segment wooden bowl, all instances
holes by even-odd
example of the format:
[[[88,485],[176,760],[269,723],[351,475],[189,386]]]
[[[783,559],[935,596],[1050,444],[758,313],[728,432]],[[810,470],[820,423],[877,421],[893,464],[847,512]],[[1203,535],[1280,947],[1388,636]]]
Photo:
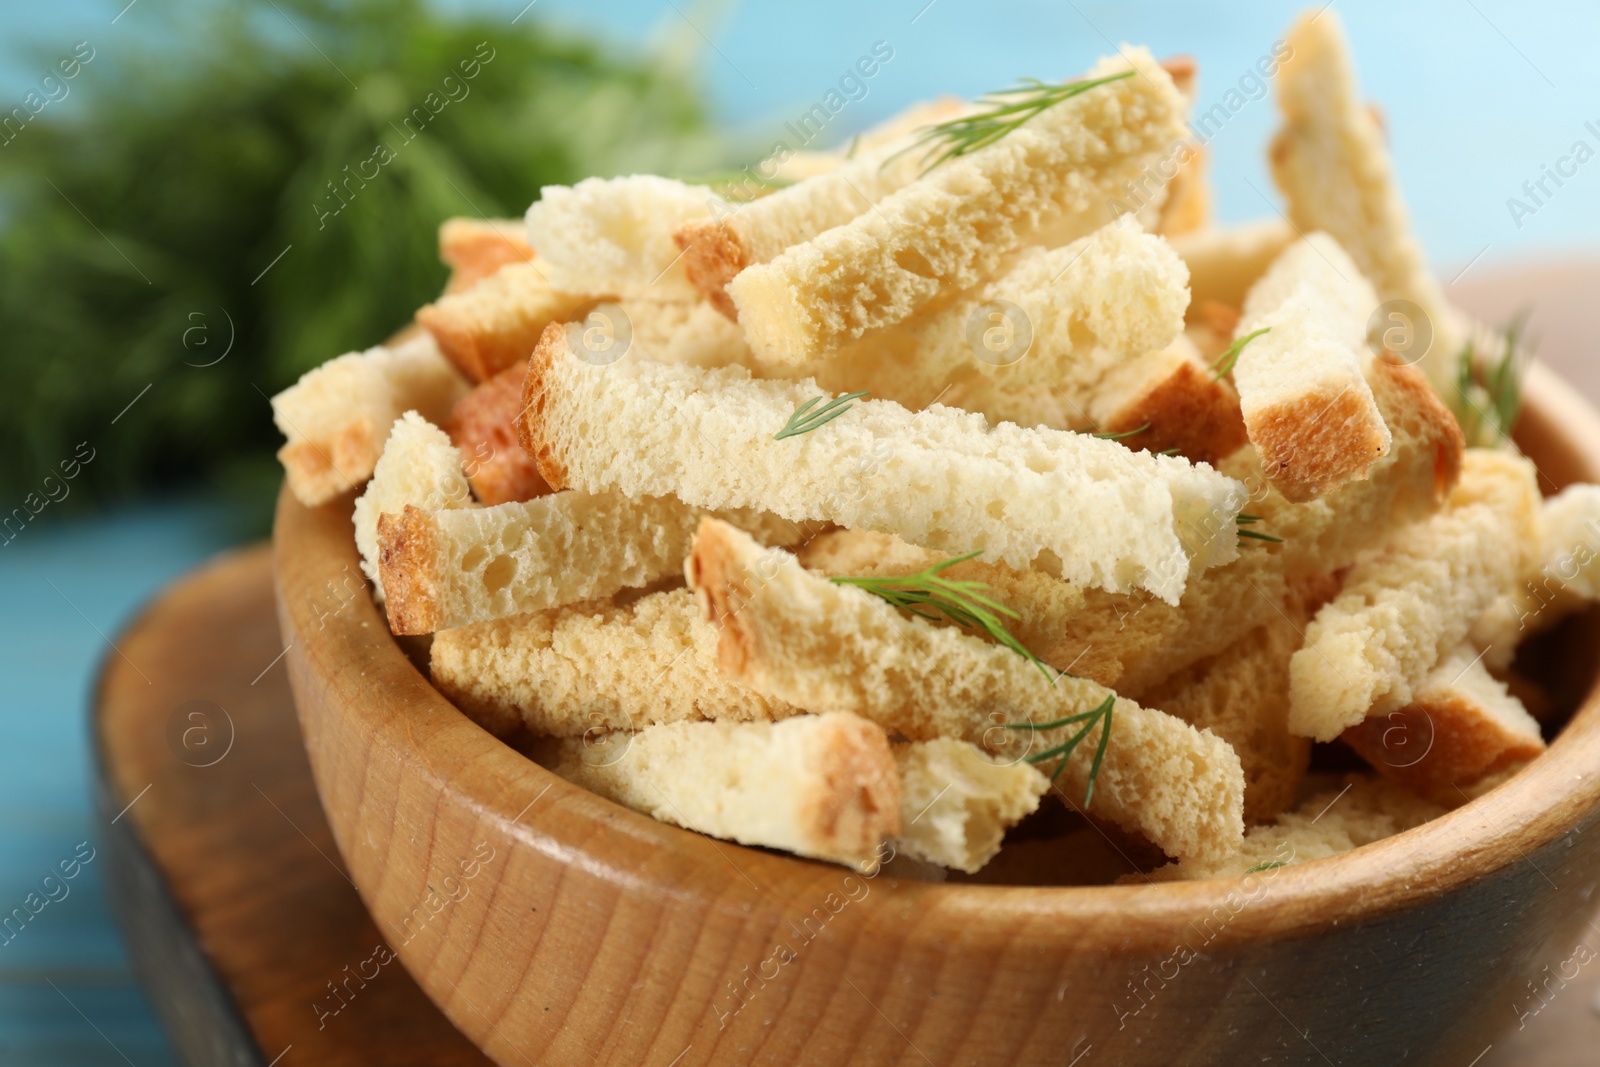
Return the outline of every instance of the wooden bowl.
[[[1343,855],[1236,879],[1162,885],[1049,888],[938,884],[856,876],[841,868],[719,842],[630,812],[557,778],[480,729],[435,691],[392,637],[361,583],[347,498],[311,511],[283,494],[275,528],[278,603],[293,688],[320,796],[351,877],[400,960],[458,1027],[502,1065],[905,1064],[1126,1064],[1221,1063],[1468,1064],[1538,1004],[1527,981],[1550,982],[1538,964],[1570,960],[1600,873],[1600,698],[1594,690],[1550,750],[1501,788],[1422,827]],[[1600,481],[1600,416],[1547,370],[1531,368],[1520,438],[1553,489],[1575,480]],[[1600,641],[1580,632],[1572,654],[1593,663]]]

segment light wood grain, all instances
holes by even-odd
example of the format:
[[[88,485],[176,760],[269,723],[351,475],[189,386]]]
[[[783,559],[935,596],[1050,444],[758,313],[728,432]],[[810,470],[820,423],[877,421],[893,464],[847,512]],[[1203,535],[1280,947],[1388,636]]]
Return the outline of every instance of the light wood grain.
[[[264,547],[220,558],[171,587],[116,639],[122,654],[109,656],[96,698],[94,734],[113,900],[141,978],[174,1046],[187,1063],[265,1066],[286,1051],[279,1065],[478,1065],[486,1061],[435,1009],[397,963],[362,966],[384,940],[347,880],[311,781],[282,663],[269,667],[283,650],[274,615],[269,551]],[[182,730],[170,729],[177,711]]]
[[[1469,1064],[1515,1018],[1510,1006],[1524,970],[1578,935],[1600,872],[1600,702],[1591,699],[1548,753],[1510,784],[1423,827],[1356,852],[1260,875],[1258,898],[1242,904],[1238,881],[1086,888],[1024,888],[873,880],[807,941],[793,925],[849,888],[845,870],[713,841],[628,812],[555,778],[476,727],[432,689],[389,636],[380,613],[364,596],[332,603],[328,591],[355,569],[347,498],[312,511],[282,496],[275,535],[280,620],[293,644],[287,658],[318,789],[352,878],[408,969],[455,1023],[501,1064],[1062,1064],[1089,1050],[1094,1062],[1128,1064],[1252,1062]],[[1600,422],[1585,402],[1537,367],[1530,375],[1522,441],[1552,481],[1600,480]],[[438,915],[402,939],[403,922],[462,864],[487,847],[495,857]],[[1592,660],[1600,642],[1585,632],[1571,653]],[[792,963],[765,965],[781,942],[796,949]],[[747,979],[752,993],[742,1009],[731,991]]]

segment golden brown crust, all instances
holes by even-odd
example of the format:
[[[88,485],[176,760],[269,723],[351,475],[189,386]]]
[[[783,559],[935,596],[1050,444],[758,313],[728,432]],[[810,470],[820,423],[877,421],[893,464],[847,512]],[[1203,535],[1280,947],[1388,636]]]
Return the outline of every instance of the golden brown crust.
[[[1414,426],[1411,431],[1417,439],[1435,441],[1433,496],[1435,504],[1442,504],[1459,479],[1465,442],[1458,422],[1421,369],[1401,363],[1387,351],[1373,361],[1369,382],[1375,393],[1381,392],[1379,407],[1385,411],[1402,411]]]
[[[1150,428],[1123,441],[1129,448],[1158,452],[1176,448],[1179,453],[1196,462],[1215,463],[1241,448],[1247,440],[1237,395],[1228,383],[1213,378],[1203,366],[1183,361],[1165,378],[1152,383],[1103,424],[1106,432],[1125,433],[1146,425]]]
[[[334,434],[321,440],[306,439],[287,443],[278,450],[277,457],[284,467],[291,491],[297,499],[309,506],[322,504],[364,480],[371,472],[382,449],[383,442],[370,419],[361,416],[341,426]]]
[[[1319,391],[1261,409],[1250,421],[1250,435],[1259,452],[1264,471],[1277,489],[1291,502],[1305,502],[1342,483],[1360,476],[1387,451],[1388,441],[1375,403],[1348,387],[1331,397]]]
[[[1340,735],[1345,742],[1385,776],[1427,794],[1475,782],[1489,774],[1538,756],[1546,747],[1541,740],[1508,728],[1463,694],[1442,691],[1388,714],[1370,717]]]
[[[463,468],[478,500],[486,505],[528,500],[552,491],[529,454],[523,450],[518,439],[517,417],[521,408],[526,369],[514,365],[471,390],[457,402],[445,430],[461,452]]]
[[[408,504],[400,515],[382,514],[378,522],[380,576],[385,595],[385,605],[391,632],[397,635],[432,633],[441,627],[442,621],[437,610],[437,597],[431,576],[437,569],[435,563],[439,550],[436,530],[429,512]]]
[[[553,360],[567,343],[565,324],[552,322],[543,331],[528,363],[522,389],[521,406],[516,423],[518,439],[525,453],[533,458],[539,473],[553,492],[568,488],[566,469],[555,457],[543,434],[543,427],[547,396],[546,376]]]
[[[816,757],[820,775],[819,788],[803,799],[799,812],[804,831],[819,843],[819,851],[860,854],[870,853],[886,838],[900,833],[899,779],[892,751],[883,728],[853,716],[829,716],[830,729]]]
[[[719,628],[718,663],[723,675],[733,679],[745,678],[749,667],[761,661],[754,634],[740,622],[739,612],[749,599],[750,591],[745,583],[746,571],[735,560],[734,546],[729,538],[729,526],[712,518],[703,518],[696,533],[690,555],[685,562],[685,574],[688,585],[696,591],[697,599],[708,620]]]
[[[453,270],[444,292],[451,293],[466,290],[496,272],[508,263],[529,261],[534,258],[534,251],[526,240],[524,224],[519,220],[488,220],[462,217],[449,219],[440,225],[438,250],[441,261]]]
[[[737,309],[725,289],[733,278],[750,264],[747,250],[741,238],[727,220],[696,220],[680,226],[673,234],[674,241],[683,252],[684,268],[690,280],[722,314],[734,321],[738,320]]]
[[[1182,158],[1173,177],[1168,183],[1167,196],[1158,214],[1155,232],[1168,237],[1203,230],[1212,222],[1212,193],[1208,174],[1209,150],[1203,145],[1189,142],[1185,147],[1189,153]]]

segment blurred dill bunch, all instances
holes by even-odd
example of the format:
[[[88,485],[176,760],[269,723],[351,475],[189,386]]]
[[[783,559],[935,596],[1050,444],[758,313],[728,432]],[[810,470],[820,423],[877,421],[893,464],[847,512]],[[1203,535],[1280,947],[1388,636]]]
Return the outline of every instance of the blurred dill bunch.
[[[693,170],[715,162],[721,152],[681,55],[631,55],[549,31],[533,19],[441,16],[422,0],[191,0],[136,8],[91,45],[95,55],[70,82],[71,96],[51,105],[0,147],[0,501],[7,514],[85,440],[95,451],[65,506],[183,480],[211,478],[261,503],[278,482],[271,457],[279,442],[265,398],[336,354],[381,342],[440,290],[446,274],[436,257],[436,228],[449,215],[519,216],[542,186],[599,174]],[[394,156],[339,201],[329,188],[369,162],[383,143]],[[58,48],[33,55],[40,73],[54,71]]]

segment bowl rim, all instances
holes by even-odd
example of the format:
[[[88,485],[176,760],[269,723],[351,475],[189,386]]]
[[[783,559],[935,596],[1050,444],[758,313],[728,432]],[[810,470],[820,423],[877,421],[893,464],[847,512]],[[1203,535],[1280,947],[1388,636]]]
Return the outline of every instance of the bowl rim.
[[[300,505],[285,488],[280,496],[273,537],[275,584],[286,638],[322,647],[309,661],[360,661],[361,671],[308,670],[337,706],[363,716],[362,728],[443,787],[454,802],[505,826],[525,846],[560,864],[579,864],[623,893],[640,890],[700,897],[707,907],[749,920],[748,906],[729,899],[729,865],[752,884],[783,885],[813,899],[850,873],[846,868],[714,839],[621,807],[560,778],[485,731],[438,692],[399,646],[370,597],[357,597],[351,609],[315,616],[318,576],[348,568],[360,575],[348,514],[355,490],[315,509]],[[1225,913],[1225,940],[1291,933],[1376,916],[1427,900],[1531,858],[1533,853],[1577,829],[1600,799],[1600,685],[1597,677],[1574,715],[1546,752],[1486,794],[1417,827],[1344,853],[1260,872],[1186,881],[1080,886],[1028,886],[923,882],[892,878],[897,906],[875,917],[906,937],[929,936],[928,917],[934,913],[958,919],[963,940],[1010,940],[1024,921],[1031,937],[1049,944],[1073,942],[1115,920],[1117,941],[1127,947],[1170,945],[1199,919]],[[1524,380],[1524,421],[1579,458],[1583,476],[1600,480],[1600,412],[1541,364],[1529,363]],[[639,864],[618,866],[615,834],[638,850]],[[531,802],[552,794],[539,819],[519,821]],[[337,818],[330,818],[353,874],[362,869],[345,849]],[[312,732],[297,686],[297,701],[310,749]],[[316,555],[331,565],[321,568],[293,565]]]

